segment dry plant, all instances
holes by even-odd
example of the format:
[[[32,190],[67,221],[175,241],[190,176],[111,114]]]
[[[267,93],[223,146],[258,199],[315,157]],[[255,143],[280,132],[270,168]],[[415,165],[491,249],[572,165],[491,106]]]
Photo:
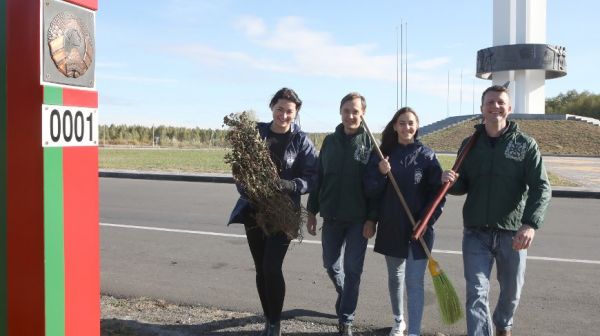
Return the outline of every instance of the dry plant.
[[[296,206],[288,194],[282,190],[276,167],[272,161],[268,147],[265,141],[260,138],[252,112],[245,111],[240,113],[230,114],[224,118],[224,122],[229,128],[226,138],[231,147],[231,151],[225,155],[225,162],[231,165],[233,177],[236,182],[244,192],[245,196],[255,210],[254,214],[258,227],[267,235],[282,232],[290,239],[301,238],[301,228],[306,218],[306,211],[302,207]]]

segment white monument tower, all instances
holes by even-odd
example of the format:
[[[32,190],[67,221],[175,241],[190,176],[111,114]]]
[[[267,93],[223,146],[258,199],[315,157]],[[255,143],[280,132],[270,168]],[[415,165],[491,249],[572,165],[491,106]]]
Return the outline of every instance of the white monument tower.
[[[565,48],[546,44],[546,0],[493,0],[493,47],[479,50],[477,56],[477,77],[485,79],[492,79],[494,85],[502,85],[510,81],[510,90],[514,113],[525,114],[545,114],[545,80],[565,76],[566,72]]]

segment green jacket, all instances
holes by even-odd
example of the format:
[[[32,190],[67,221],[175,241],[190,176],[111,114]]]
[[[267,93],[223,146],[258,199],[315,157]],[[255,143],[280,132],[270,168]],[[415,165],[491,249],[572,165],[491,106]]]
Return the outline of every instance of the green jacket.
[[[349,136],[344,133],[343,124],[336,126],[335,132],[326,136],[321,147],[318,163],[318,171],[319,181],[317,187],[311,192],[308,200],[307,209],[316,216],[319,212],[324,219],[342,222],[363,222],[368,219],[377,219],[377,213],[376,204],[367,198],[363,190],[363,177],[373,146],[372,142],[362,127],[356,135]]]
[[[483,124],[475,126],[480,135],[475,145],[468,154],[459,171],[459,178],[449,191],[452,195],[468,194],[463,208],[463,223],[465,227],[474,228],[494,228],[515,231],[523,224],[528,224],[536,230],[542,225],[545,213],[551,197],[551,190],[538,146],[534,139],[520,131],[515,122],[509,120],[507,129],[496,142],[495,147],[491,145],[490,140],[485,131]]]

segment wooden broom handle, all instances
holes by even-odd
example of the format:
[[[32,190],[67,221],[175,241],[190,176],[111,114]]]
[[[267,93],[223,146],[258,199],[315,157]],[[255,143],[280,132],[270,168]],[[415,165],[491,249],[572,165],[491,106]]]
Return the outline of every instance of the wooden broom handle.
[[[388,179],[392,184],[405,211],[409,220],[413,227],[413,229],[417,229],[417,224],[414,219],[404,197],[403,196],[391,170],[387,172]],[[370,138],[374,144],[374,147],[379,156],[381,160],[386,160],[378,145],[376,140],[370,130],[363,115],[362,119],[364,128]],[[428,258],[429,259],[433,259],[430,251],[422,237],[417,238],[420,242]]]
[[[437,207],[446,195],[452,183],[448,181],[444,183],[438,192],[437,196],[429,206],[420,223],[417,227],[415,227],[413,232],[412,239],[416,240],[421,238],[426,227]],[[467,155],[477,140],[479,135],[477,130],[469,139],[467,143],[463,149],[459,154],[452,168],[453,172],[458,172],[458,171]]]

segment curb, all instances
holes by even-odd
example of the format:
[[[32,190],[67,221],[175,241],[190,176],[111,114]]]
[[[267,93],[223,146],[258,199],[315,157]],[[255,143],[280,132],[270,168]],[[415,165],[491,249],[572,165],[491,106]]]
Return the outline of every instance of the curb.
[[[142,179],[149,180],[174,181],[191,182],[227,183],[233,184],[234,180],[232,176],[228,175],[210,174],[203,175],[197,174],[185,174],[171,173],[157,172],[159,173],[151,172],[119,171],[111,171],[99,170],[99,177],[110,178]]]
[[[231,175],[221,174],[186,174],[176,173],[154,172],[126,171],[108,170],[99,170],[99,177],[106,178],[114,178],[137,179],[169,181],[192,182],[224,183],[233,184],[234,180]],[[563,198],[577,198],[600,199],[600,191],[580,188],[564,187],[552,187],[552,197]]]

